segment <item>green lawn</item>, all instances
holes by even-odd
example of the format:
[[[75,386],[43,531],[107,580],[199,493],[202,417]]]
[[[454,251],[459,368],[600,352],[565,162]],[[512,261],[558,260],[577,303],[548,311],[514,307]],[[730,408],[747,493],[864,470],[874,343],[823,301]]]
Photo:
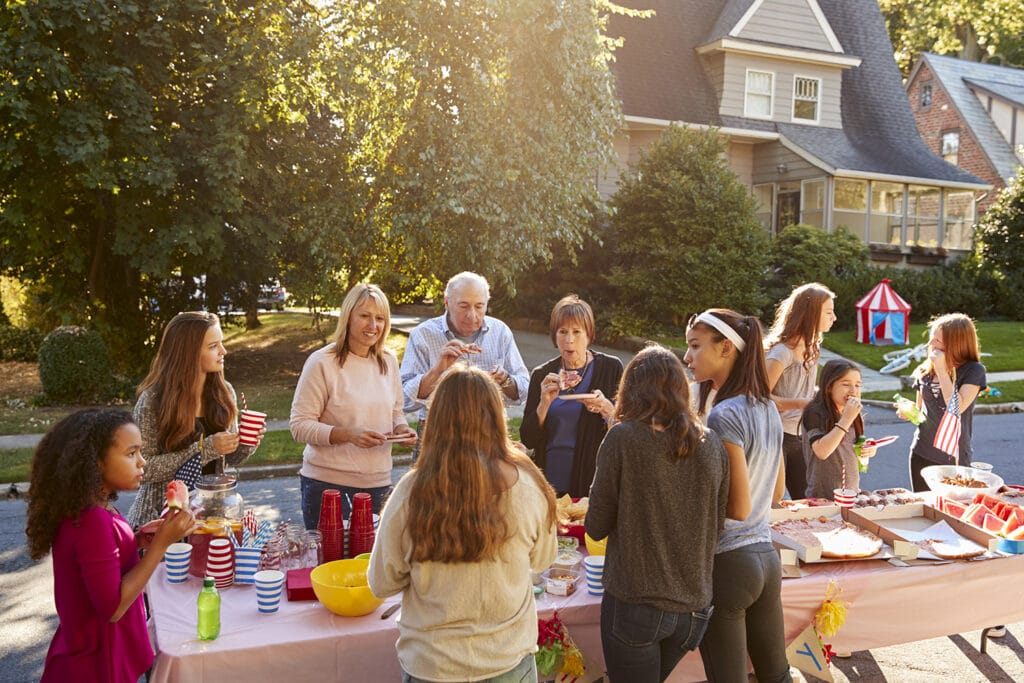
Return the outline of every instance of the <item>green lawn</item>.
[[[1001,396],[989,396],[983,395],[978,397],[977,402],[984,405],[1024,401],[1024,380],[1004,382],[996,382],[992,384],[1001,392]],[[876,400],[891,401],[894,391],[875,391],[863,393],[863,398]],[[898,392],[909,398],[913,398],[914,392],[908,388]]]

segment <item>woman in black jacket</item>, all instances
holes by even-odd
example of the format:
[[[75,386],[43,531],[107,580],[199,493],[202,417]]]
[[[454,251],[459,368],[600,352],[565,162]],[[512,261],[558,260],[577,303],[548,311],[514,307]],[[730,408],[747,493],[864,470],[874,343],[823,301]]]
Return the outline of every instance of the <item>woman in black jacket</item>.
[[[557,302],[551,314],[550,336],[560,355],[534,369],[532,373],[520,433],[523,443],[534,451],[534,459],[558,494],[568,494],[573,497],[587,496],[594,476],[597,450],[606,433],[614,411],[613,401],[622,373],[622,363],[618,358],[589,349],[594,339],[595,323],[591,306],[572,293]]]

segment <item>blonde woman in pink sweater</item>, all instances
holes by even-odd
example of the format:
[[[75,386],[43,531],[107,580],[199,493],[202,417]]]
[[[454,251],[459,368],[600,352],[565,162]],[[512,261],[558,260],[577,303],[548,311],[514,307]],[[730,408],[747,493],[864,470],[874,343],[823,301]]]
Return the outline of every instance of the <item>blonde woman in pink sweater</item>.
[[[303,518],[306,529],[315,529],[318,523],[323,490],[336,489],[342,493],[343,514],[349,516],[351,495],[363,491],[372,495],[374,512],[378,512],[391,487],[392,443],[413,444],[417,438],[404,419],[402,390],[397,357],[383,345],[390,331],[390,310],[387,298],[377,285],[359,284],[350,290],[341,306],[337,328],[331,343],[311,354],[304,365],[293,399],[290,418],[290,430],[295,440],[306,444],[300,474]]]

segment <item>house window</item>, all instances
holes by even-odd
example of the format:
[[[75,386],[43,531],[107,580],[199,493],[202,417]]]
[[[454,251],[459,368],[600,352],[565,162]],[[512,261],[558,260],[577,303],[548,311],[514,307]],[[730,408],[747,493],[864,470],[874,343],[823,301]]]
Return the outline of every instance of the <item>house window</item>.
[[[746,82],[744,116],[759,118],[770,118],[773,110],[773,87],[774,73],[750,70],[746,71]]]
[[[766,231],[771,231],[774,202],[774,184],[770,183],[754,185],[753,190],[753,196],[757,205],[757,218]]]
[[[954,165],[958,163],[958,156],[960,141],[960,133],[957,131],[948,131],[942,133],[941,154],[944,160]]]
[[[864,237],[867,214],[867,182],[863,180],[837,178],[834,183],[833,212],[833,225],[836,230],[844,230],[861,239]]]
[[[811,225],[820,228],[824,228],[825,188],[825,179],[820,179],[803,181],[801,196],[802,202],[801,223]]]
[[[909,185],[907,196],[907,245],[933,247],[938,246],[938,233],[940,194],[939,188],[919,185]]]
[[[944,195],[945,202],[944,211],[944,226],[942,246],[951,249],[970,249],[972,245],[972,227],[975,221],[975,201],[972,193],[968,191],[946,191]]]
[[[869,243],[893,244],[898,245],[902,244],[902,228],[904,209],[904,184],[880,182],[872,182],[871,189],[871,210],[869,218]]]
[[[920,109],[926,109],[930,108],[932,100],[932,86],[929,82],[921,86],[919,104]]]
[[[794,83],[793,119],[803,121],[817,123],[819,107],[820,79],[795,76]]]

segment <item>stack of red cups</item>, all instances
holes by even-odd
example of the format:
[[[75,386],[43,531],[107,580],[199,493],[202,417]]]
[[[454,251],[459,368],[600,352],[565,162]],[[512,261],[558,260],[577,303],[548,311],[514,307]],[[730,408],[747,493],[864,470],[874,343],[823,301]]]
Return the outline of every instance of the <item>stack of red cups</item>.
[[[321,536],[321,544],[324,563],[344,558],[344,549],[345,533],[343,524],[340,491],[332,489],[327,489],[322,492],[321,508],[318,526]]]
[[[349,527],[349,556],[354,557],[360,554],[372,551],[375,538],[375,533],[373,521],[372,499],[369,493],[361,492],[354,495],[352,501],[352,512]]]

